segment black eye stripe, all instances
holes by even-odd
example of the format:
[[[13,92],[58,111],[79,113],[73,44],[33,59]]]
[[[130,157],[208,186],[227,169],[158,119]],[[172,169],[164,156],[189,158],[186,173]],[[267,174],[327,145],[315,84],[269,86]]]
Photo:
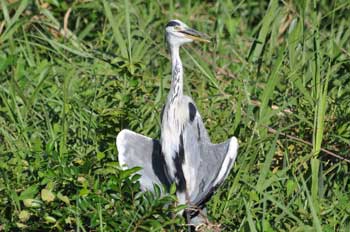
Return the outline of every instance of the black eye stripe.
[[[165,26],[167,27],[176,26],[180,26],[180,23],[179,23],[175,21],[172,21],[168,22],[169,23]]]

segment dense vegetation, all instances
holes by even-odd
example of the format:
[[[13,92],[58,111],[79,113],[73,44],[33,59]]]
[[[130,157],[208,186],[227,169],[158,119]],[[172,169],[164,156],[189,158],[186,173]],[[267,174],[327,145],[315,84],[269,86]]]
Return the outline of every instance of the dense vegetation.
[[[169,19],[179,18],[191,26],[212,36],[212,44],[188,44],[182,52],[185,68],[185,89],[195,100],[204,120],[213,142],[221,142],[234,134],[240,141],[239,156],[229,178],[207,205],[211,222],[221,225],[222,231],[350,231],[350,148],[350,4],[348,0],[328,1],[230,1],[168,1],[57,1],[1,0],[0,33],[0,231],[28,230],[33,231],[53,230],[100,231],[171,231],[184,229],[184,218],[172,216],[178,209],[174,195],[160,197],[159,191],[154,195],[140,192],[136,176],[129,178],[134,170],[121,171],[118,165],[115,137],[121,129],[128,128],[156,139],[160,132],[160,113],[169,89],[170,67],[162,29]]]

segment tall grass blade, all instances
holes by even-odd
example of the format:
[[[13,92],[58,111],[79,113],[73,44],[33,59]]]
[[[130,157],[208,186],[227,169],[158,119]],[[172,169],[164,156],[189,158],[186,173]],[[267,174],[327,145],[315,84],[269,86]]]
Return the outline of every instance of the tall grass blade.
[[[266,180],[266,178],[270,169],[271,164],[273,160],[273,156],[275,155],[276,147],[278,136],[278,134],[277,134],[271,145],[264,162],[262,168],[260,172],[259,178],[257,182],[256,187],[257,191],[262,192],[264,189],[265,188],[269,186],[265,186],[264,183]]]
[[[279,81],[279,71],[282,65],[284,56],[284,51],[282,48],[279,52],[278,57],[276,60],[265,89],[264,90],[261,96],[260,101],[261,99],[260,114],[260,120],[266,120],[266,116],[270,110],[269,106],[268,105],[269,100],[273,97],[274,90]]]
[[[253,217],[250,210],[251,207],[248,204],[244,198],[244,200],[246,211],[247,219],[249,227],[250,230],[248,231],[257,232],[257,230],[255,226],[255,224],[253,220]]]
[[[111,26],[113,32],[113,36],[115,40],[119,47],[121,55],[124,59],[128,59],[128,51],[125,40],[124,39],[119,29],[119,25],[117,23],[118,19],[113,16],[110,6],[110,5],[106,0],[102,0],[106,16]],[[120,17],[119,20],[121,20]]]
[[[129,63],[132,64],[132,54],[131,50],[132,46],[130,26],[130,14],[129,10],[130,6],[129,7],[129,2],[128,0],[124,0],[125,16],[125,22],[127,35],[128,43],[128,51]]]
[[[255,43],[255,48],[252,54],[252,57],[248,60],[256,61],[259,59],[262,53],[263,49],[265,45],[267,36],[270,30],[271,23],[272,23],[276,14],[278,7],[278,1],[276,0],[271,0],[267,11],[263,19],[262,20],[261,25],[262,25],[256,42]]]
[[[303,189],[307,196],[308,202],[307,202],[310,209],[313,220],[313,225],[317,232],[322,232],[322,228],[320,220],[318,215],[317,210],[315,206],[315,203],[310,195],[310,194],[304,179],[305,178],[301,177],[302,185]]]

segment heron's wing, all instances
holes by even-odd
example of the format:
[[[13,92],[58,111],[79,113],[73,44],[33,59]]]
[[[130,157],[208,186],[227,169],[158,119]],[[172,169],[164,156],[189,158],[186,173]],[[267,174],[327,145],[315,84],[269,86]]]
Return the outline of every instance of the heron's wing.
[[[137,173],[141,175],[140,181],[142,190],[153,190],[153,185],[156,184],[161,186],[162,184],[169,188],[170,182],[168,176],[164,158],[161,152],[161,146],[158,140],[152,139],[148,137],[141,135],[129,130],[123,129],[118,135],[116,140],[118,152],[118,157],[120,165],[124,168],[142,167],[142,169]]]
[[[214,192],[223,182],[227,177],[235,161],[237,155],[238,147],[237,138],[233,137],[222,143],[218,144],[203,144],[202,147],[201,157],[202,161],[198,170],[198,177],[200,181],[200,189],[196,195],[193,201],[196,205],[200,206],[204,204],[211,196]]]
[[[233,137],[225,142],[218,144],[211,144],[208,134],[202,121],[201,117],[196,108],[191,110],[195,112],[195,116],[192,116],[192,120],[185,126],[184,131],[184,138],[183,136],[185,151],[186,161],[183,166],[185,174],[187,172],[187,189],[189,192],[191,203],[199,206],[204,204],[210,197],[213,193],[222,183],[228,175],[236,158],[238,147],[237,139]]]

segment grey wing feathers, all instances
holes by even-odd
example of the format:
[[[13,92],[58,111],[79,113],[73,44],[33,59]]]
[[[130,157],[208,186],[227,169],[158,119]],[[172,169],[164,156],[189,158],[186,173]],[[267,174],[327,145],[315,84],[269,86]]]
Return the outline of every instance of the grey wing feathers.
[[[142,169],[137,173],[141,175],[140,181],[142,190],[153,190],[153,185],[156,184],[161,186],[162,184],[169,188],[171,182],[169,181],[164,158],[161,152],[161,146],[158,140],[152,139],[148,137],[141,135],[129,130],[124,129],[118,134],[116,144],[117,142],[118,156],[120,165],[124,168],[142,167]]]
[[[225,179],[228,175],[232,167],[236,157],[238,148],[238,143],[236,138],[234,137],[220,144],[212,144],[199,114],[198,112],[193,122],[191,122],[185,130],[185,134],[184,140],[187,141],[185,145],[185,150],[188,151],[187,157],[191,156],[192,157],[189,161],[193,167],[195,166],[193,182],[195,181],[194,185],[190,194],[191,203],[199,206],[204,204]]]
[[[237,153],[238,147],[238,143],[236,138],[232,136],[232,138],[222,143],[218,144],[210,144],[207,148],[207,152],[203,152],[202,155],[204,161],[200,170],[198,174],[199,178],[203,185],[201,189],[195,197],[193,203],[199,206],[201,206],[210,198],[213,193],[222,183],[227,177],[235,161]]]

